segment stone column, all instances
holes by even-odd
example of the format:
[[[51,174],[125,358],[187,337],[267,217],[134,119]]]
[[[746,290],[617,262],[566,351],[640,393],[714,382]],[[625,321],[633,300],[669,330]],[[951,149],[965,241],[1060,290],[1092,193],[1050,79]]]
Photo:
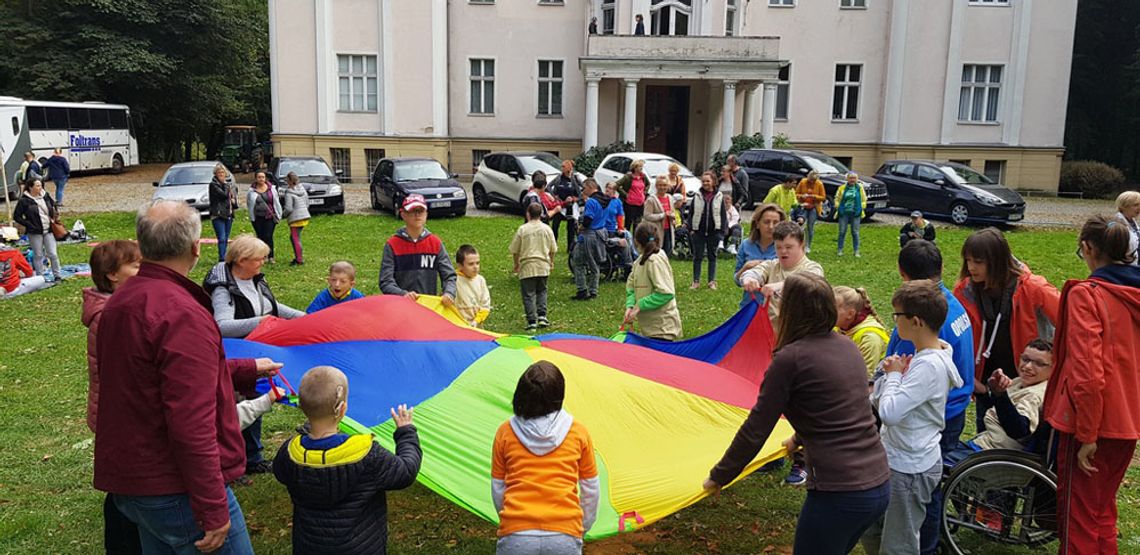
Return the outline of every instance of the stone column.
[[[761,132],[763,136],[765,147],[770,148],[772,147],[774,129],[774,124],[776,109],[777,83],[769,81],[764,81],[763,86]]]
[[[744,134],[750,136],[755,133],[755,114],[756,92],[759,85],[750,85],[745,88],[745,95],[743,111],[743,123],[742,125]]]
[[[585,126],[583,141],[583,149],[587,150],[592,147],[597,146],[598,142],[598,103],[600,78],[596,77],[586,77]]]
[[[637,93],[638,79],[623,79],[624,87],[624,120],[622,140],[637,144],[636,131],[637,107]]]
[[[735,133],[734,126],[735,104],[736,81],[724,80],[723,85],[722,120],[721,139],[721,150],[728,151],[732,145],[732,138]]]

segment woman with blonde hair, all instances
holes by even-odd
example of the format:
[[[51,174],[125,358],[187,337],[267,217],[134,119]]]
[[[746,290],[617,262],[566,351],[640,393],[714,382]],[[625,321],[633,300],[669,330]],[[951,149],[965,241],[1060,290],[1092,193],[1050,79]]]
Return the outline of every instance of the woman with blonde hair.
[[[880,321],[864,288],[853,288],[846,286],[836,286],[834,290],[838,314],[836,327],[857,345],[867,368],[868,378],[873,374],[880,361],[884,358],[889,339],[889,333]]]
[[[1118,211],[1116,215],[1116,219],[1125,224],[1129,231],[1130,240],[1129,243],[1130,251],[1133,255],[1132,265],[1140,265],[1140,230],[1140,226],[1138,226],[1137,219],[1140,214],[1140,192],[1136,191],[1125,191],[1118,196],[1116,200],[1116,207]]]
[[[650,183],[649,178],[643,170],[646,161],[639,159],[631,163],[629,172],[615,182],[620,197],[622,202],[625,216],[625,229],[634,230],[642,217],[647,196],[650,194]]]
[[[661,239],[660,247],[668,257],[672,257],[673,244],[674,220],[673,216],[674,212],[666,175],[657,175],[654,194],[647,197],[644,208],[643,219],[657,227],[658,235]]]

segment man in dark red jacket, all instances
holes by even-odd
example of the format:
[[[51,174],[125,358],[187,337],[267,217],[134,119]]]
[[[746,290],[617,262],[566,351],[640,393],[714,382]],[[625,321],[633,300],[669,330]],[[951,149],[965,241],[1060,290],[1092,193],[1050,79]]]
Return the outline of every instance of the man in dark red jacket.
[[[137,276],[117,291],[104,308],[98,342],[100,417],[96,428],[94,486],[113,495],[117,507],[138,526],[144,552],[181,551],[196,548],[202,552],[253,553],[241,510],[227,484],[245,473],[245,453],[234,402],[234,389],[249,390],[259,376],[271,375],[280,366],[268,359],[226,361],[220,333],[210,311],[211,301],[200,286],[186,278],[199,258],[200,219],[197,213],[182,202],[155,201],[139,213],[135,229],[144,260]]]

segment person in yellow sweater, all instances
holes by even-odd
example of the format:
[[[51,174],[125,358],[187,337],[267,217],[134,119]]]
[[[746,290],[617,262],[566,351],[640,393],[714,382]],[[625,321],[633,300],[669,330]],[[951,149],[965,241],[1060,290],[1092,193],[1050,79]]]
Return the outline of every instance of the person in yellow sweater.
[[[806,235],[806,245],[805,252],[810,253],[814,235],[814,226],[822,210],[822,205],[826,198],[826,193],[823,183],[819,178],[819,171],[812,170],[799,183],[796,188],[796,196],[804,215],[804,224]]]
[[[836,327],[857,345],[866,365],[869,378],[873,375],[880,361],[884,358],[889,340],[889,333],[879,320],[865,289],[837,286],[834,290],[838,312]]]
[[[661,249],[660,230],[651,222],[641,222],[635,231],[634,238],[641,256],[634,264],[626,285],[626,309],[623,326],[636,322],[643,336],[671,341],[681,338],[682,333],[681,319],[675,299],[675,289],[672,269],[667,256]]]
[[[559,367],[548,361],[538,361],[530,366],[519,379],[512,401],[514,415],[500,426],[493,441],[491,477],[493,502],[500,519],[496,554],[531,553],[581,553],[583,537],[596,520],[599,501],[599,479],[592,441],[586,428],[563,409],[565,381]]]
[[[455,308],[469,325],[476,327],[480,327],[482,323],[489,315],[491,308],[490,292],[485,279],[480,273],[480,256],[478,252],[472,245],[466,244],[460,246],[456,253],[455,258],[459,270],[456,283],[456,297],[454,303]]]
[[[547,281],[553,267],[555,254],[557,250],[557,241],[550,227],[541,220],[543,212],[541,205],[533,204],[526,208],[527,222],[518,228],[509,246],[514,262],[513,271],[520,277],[520,287],[527,323],[527,333],[535,333],[540,326],[544,328],[550,325],[547,315],[547,300],[548,296]]]
[[[796,194],[797,180],[794,176],[788,176],[782,184],[772,186],[765,197],[762,203],[772,203],[778,205],[787,214],[791,214],[798,203]]]

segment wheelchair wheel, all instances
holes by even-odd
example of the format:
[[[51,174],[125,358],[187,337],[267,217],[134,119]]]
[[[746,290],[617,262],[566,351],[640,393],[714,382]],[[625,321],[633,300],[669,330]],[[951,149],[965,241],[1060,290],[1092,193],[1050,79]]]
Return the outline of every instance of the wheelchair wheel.
[[[982,451],[964,460],[954,468],[944,483],[941,517],[942,536],[947,552],[954,554],[1036,553],[1056,539],[1057,478],[1032,455],[1012,450]]]

